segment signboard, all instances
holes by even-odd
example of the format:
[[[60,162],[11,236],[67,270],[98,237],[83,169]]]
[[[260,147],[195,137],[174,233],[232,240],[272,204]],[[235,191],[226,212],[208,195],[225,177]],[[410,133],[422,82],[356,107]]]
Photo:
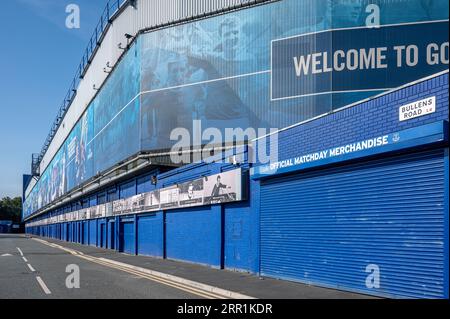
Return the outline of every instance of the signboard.
[[[317,166],[329,164],[376,154],[429,143],[443,141],[445,138],[444,132],[446,128],[448,129],[446,122],[442,121],[433,123],[390,134],[380,136],[324,150],[302,155],[292,158],[290,158],[273,163],[252,168],[251,173],[253,179],[257,179],[284,173],[288,173]]]
[[[272,41],[272,100],[301,97],[336,92],[342,93],[351,92],[386,90],[398,87],[414,78],[418,79],[442,71],[449,58],[448,21],[423,22],[383,26],[377,28],[357,27],[303,34],[278,40]]]
[[[429,114],[436,112],[436,96],[431,96],[433,97],[428,98],[405,105],[399,108],[399,121],[404,121],[408,120]]]

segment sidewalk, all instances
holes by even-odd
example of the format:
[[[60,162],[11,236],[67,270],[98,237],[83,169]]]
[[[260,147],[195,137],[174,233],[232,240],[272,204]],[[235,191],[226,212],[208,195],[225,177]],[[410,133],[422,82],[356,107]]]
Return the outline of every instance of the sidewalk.
[[[134,256],[125,254],[110,250],[52,239],[43,237],[33,236],[33,238],[37,238],[69,248],[83,253],[83,254],[99,258],[104,258],[138,267],[160,272],[231,291],[260,299],[369,299],[374,297],[365,295],[337,290],[311,286],[304,284],[269,278],[261,278],[251,274],[216,269],[205,266],[164,259],[155,258],[144,256]]]

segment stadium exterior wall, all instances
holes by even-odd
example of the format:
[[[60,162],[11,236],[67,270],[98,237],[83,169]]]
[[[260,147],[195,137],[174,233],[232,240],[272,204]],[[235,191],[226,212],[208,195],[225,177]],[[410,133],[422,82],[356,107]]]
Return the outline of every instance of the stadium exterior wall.
[[[104,70],[108,62],[111,67],[115,67],[125,52],[117,46],[127,47],[126,33],[135,37],[144,30],[157,29],[175,23],[202,18],[226,11],[238,9],[268,1],[269,0],[232,0],[228,1],[214,0],[136,0],[136,7],[130,6],[128,1],[123,11],[111,21],[110,25],[90,62],[87,70],[76,89],[77,93],[54,137],[40,163],[40,173],[44,172],[90,103],[109,76]]]
[[[213,267],[247,272],[385,297],[404,298],[448,298],[449,200],[448,177],[449,167],[448,154],[448,71],[443,73],[307,122],[279,132],[279,157],[281,161],[382,136],[392,137],[395,142],[367,151],[356,152],[299,165],[286,166],[268,172],[257,165],[253,166],[246,161],[239,165],[243,172],[249,172],[245,184],[249,196],[245,201],[178,210],[167,210],[68,223],[27,227],[26,233],[70,241],[131,253],[198,263]],[[237,167],[230,163],[214,164],[200,163],[190,165],[164,173],[150,172],[104,190],[71,205],[32,220],[34,221],[90,206],[177,184],[200,177],[233,170]],[[435,96],[435,112],[403,122],[399,120],[399,107]],[[374,269],[380,272],[379,285],[367,283],[367,276],[372,275]],[[298,199],[319,198],[329,206],[322,206],[320,201],[309,206]],[[186,238],[194,238],[203,235],[205,240],[185,244]],[[298,237],[309,236],[302,241],[308,245],[292,245]],[[153,174],[158,176],[156,186],[151,183]],[[293,215],[289,205],[298,205]],[[299,222],[308,224],[309,229],[302,228]],[[392,188],[397,182],[401,188]],[[380,207],[380,200],[387,205]],[[357,206],[366,202],[369,206]],[[356,192],[361,200],[354,198]],[[275,252],[271,243],[277,245]],[[398,192],[401,196],[391,197]],[[274,199],[277,207],[271,205]]]

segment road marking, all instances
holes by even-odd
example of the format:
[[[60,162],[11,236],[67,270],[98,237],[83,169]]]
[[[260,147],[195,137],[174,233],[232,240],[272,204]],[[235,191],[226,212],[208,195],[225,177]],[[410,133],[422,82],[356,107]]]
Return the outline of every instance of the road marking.
[[[93,260],[86,257],[80,257],[90,261],[110,268],[119,270],[144,278],[156,282],[193,294],[203,297],[207,299],[225,299],[225,297],[223,296],[211,293],[198,289],[190,287],[184,286],[180,284],[159,278],[151,275],[145,274],[141,272],[132,270],[125,267],[115,266],[106,262],[102,262],[98,260]]]
[[[254,298],[215,287],[177,277],[143,268],[137,267],[107,259],[94,257],[87,255],[85,255],[80,252],[55,244],[39,239],[34,239],[45,245],[60,249],[80,258],[111,268],[123,271],[156,282],[193,294],[209,299],[225,299],[229,298],[236,299],[254,299]]]
[[[25,256],[24,255],[22,251],[19,247],[16,247],[19,252],[21,256]]]
[[[36,271],[28,262],[27,265],[32,272],[35,272]]]
[[[28,260],[24,257],[22,257],[23,260],[27,263],[28,263]]]
[[[195,289],[200,289],[201,291],[216,295],[220,295],[222,298],[243,299],[255,299],[252,297],[209,285],[197,282],[176,276],[152,270],[123,263],[117,261],[99,257],[98,260],[121,267],[142,273],[143,273],[154,278],[158,278],[160,280],[165,280],[176,284]]]
[[[1,257],[8,257],[13,255],[6,253],[4,254],[2,254]]]
[[[39,284],[45,293],[46,294],[48,295],[52,293],[51,292],[48,288],[44,282],[41,278],[42,277],[36,276],[36,278]]]

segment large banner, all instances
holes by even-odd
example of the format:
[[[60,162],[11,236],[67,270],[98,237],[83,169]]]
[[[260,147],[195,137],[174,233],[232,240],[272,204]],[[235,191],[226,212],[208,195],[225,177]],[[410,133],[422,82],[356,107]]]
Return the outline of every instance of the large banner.
[[[140,194],[129,198],[117,200],[113,202],[113,214],[118,215],[165,210],[169,210],[217,204],[222,204],[232,202],[241,201],[245,199],[242,180],[243,177],[241,168],[230,171],[189,181],[176,185],[146,193]]]
[[[375,1],[353,0],[284,0],[278,2],[145,34],[142,37],[142,133],[142,148],[148,150],[171,147],[175,143],[168,138],[172,130],[178,127],[193,131],[193,120],[200,120],[203,129],[214,128],[223,132],[227,128],[283,128],[320,115],[448,68],[448,0],[383,0]],[[379,19],[379,25],[372,24]],[[202,140],[204,145],[210,140]]]
[[[154,212],[164,210],[169,210],[202,206],[206,205],[223,204],[245,200],[242,181],[243,177],[241,168],[225,172],[211,176],[207,176],[180,184],[126,198],[80,210],[63,214],[58,217],[48,218],[38,222],[33,222],[26,225],[29,226],[34,226],[57,223],[68,221],[75,221],[141,213]]]
[[[159,151],[169,149],[177,142],[169,137],[175,128],[182,128],[193,134],[193,120],[200,121],[203,129],[214,128],[223,133],[226,128],[256,129],[283,128],[318,116],[416,80],[448,69],[449,58],[448,29],[449,0],[283,0],[146,33],[140,35],[115,68],[46,170],[24,203],[24,218],[42,208],[99,173],[141,151]],[[203,180],[203,184],[185,185],[179,201],[196,204],[199,199],[185,197],[208,186]],[[158,193],[162,205],[173,205],[171,192]],[[200,139],[191,141],[196,146],[212,142]]]
[[[311,95],[317,95],[336,92],[349,94],[355,92],[385,90],[393,89],[411,81],[411,79],[419,79],[443,70],[448,63],[449,55],[448,22],[434,22],[403,24],[384,26],[377,28],[356,27],[309,33],[272,41],[272,78],[271,97],[272,101],[293,98],[299,98]],[[338,108],[341,104],[334,104]]]

